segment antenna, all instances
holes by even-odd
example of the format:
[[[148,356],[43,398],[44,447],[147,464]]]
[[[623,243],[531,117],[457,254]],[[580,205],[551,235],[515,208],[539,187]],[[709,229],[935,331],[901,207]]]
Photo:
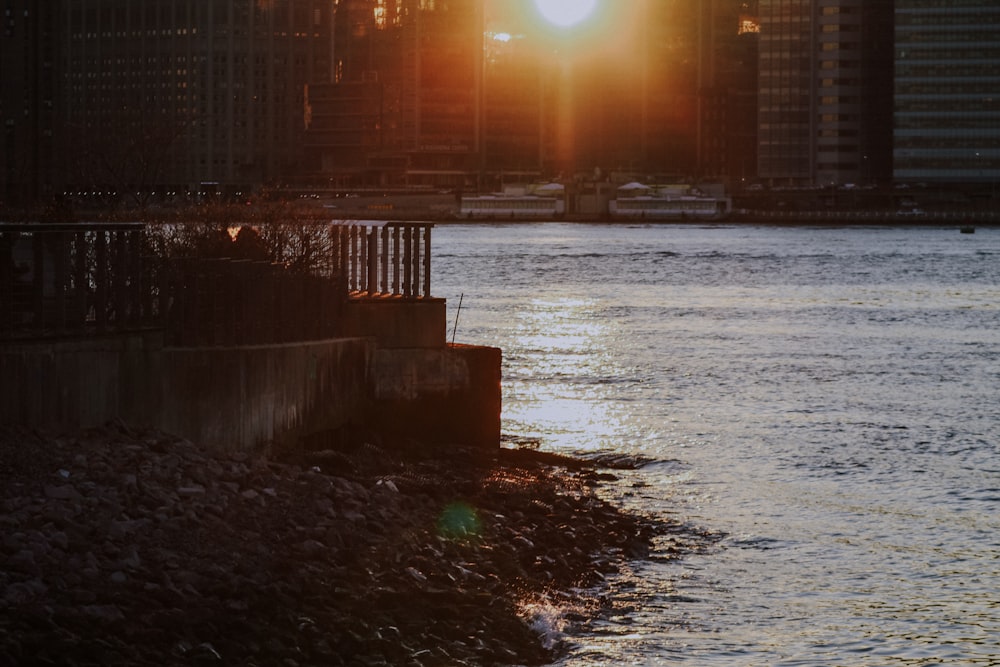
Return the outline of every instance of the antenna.
[[[455,335],[457,330],[457,326],[464,298],[464,293],[460,294],[460,299],[456,313],[456,317],[453,326],[452,340],[451,342],[454,346],[455,339]]]

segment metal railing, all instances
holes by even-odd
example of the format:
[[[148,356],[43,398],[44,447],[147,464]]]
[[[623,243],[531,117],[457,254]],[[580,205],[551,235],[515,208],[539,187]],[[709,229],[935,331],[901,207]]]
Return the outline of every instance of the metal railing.
[[[76,336],[157,328],[166,328],[169,342],[179,345],[255,344],[336,337],[345,298],[395,297],[407,300],[431,297],[431,223],[388,222],[355,224],[338,223],[319,231],[331,243],[321,243],[316,265],[307,270],[292,264],[221,258],[166,258],[153,254],[141,223],[0,224],[0,339]]]
[[[346,294],[342,281],[335,278],[291,271],[284,265],[269,262],[231,259],[181,258],[171,262],[171,303],[167,319],[168,343],[178,346],[259,345],[331,338],[340,335],[341,320]]]
[[[343,269],[351,296],[355,298],[374,297],[429,298],[431,294],[431,235],[432,223],[386,222],[361,224],[345,223],[339,225],[339,264]]]
[[[164,307],[163,276],[156,264],[145,261],[143,241],[143,225],[136,223],[76,224],[26,224],[0,224],[0,338],[81,334],[140,329],[161,326]]]

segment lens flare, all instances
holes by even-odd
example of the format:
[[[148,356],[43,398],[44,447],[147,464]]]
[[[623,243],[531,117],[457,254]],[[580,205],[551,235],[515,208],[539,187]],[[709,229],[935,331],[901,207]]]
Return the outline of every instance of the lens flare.
[[[535,0],[536,7],[545,19],[556,26],[569,27],[579,23],[587,18],[595,9],[598,0]]]
[[[478,536],[482,527],[481,521],[476,510],[466,503],[456,502],[446,507],[439,517],[437,523],[437,528],[440,535],[449,539],[455,539],[472,538]]]

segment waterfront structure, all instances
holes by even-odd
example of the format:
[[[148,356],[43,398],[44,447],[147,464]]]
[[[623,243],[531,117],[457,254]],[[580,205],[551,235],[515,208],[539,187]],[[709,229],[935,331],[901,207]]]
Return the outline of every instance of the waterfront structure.
[[[894,179],[903,182],[937,182],[971,184],[992,184],[1000,180],[1000,17],[1000,4],[983,0],[896,0],[895,49]]]
[[[888,179],[890,167],[890,145],[886,138],[891,127],[892,27],[892,3],[874,3],[861,0],[759,0],[760,28],[758,112],[758,165],[760,177],[776,185],[819,186],[880,182]]]
[[[649,186],[634,182],[617,187],[616,199],[609,201],[609,217],[613,219],[633,220],[687,221],[704,220],[723,220],[731,211],[731,199],[725,195],[722,187],[712,188],[718,191],[713,193],[705,192],[698,188],[683,184],[655,185]]]
[[[410,222],[307,225],[316,261],[308,269],[292,260],[301,253],[282,242],[269,247],[275,262],[249,262],[239,257],[238,240],[218,258],[213,251],[180,258],[148,254],[159,228],[136,223],[0,224],[0,259],[14,260],[16,272],[0,276],[0,423],[30,427],[90,428],[113,419],[150,426],[190,439],[208,450],[265,454],[302,445],[303,439],[359,426],[398,441],[497,448],[500,436],[501,350],[479,346],[447,344],[446,301],[431,294],[431,223]]]

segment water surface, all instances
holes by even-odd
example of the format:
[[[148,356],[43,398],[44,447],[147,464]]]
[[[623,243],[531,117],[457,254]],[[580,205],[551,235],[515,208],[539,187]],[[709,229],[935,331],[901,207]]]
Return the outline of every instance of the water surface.
[[[539,439],[545,449],[586,453],[626,451],[655,459],[605,490],[637,511],[673,518],[692,532],[663,537],[650,561],[640,562],[611,585],[615,609],[590,623],[570,628],[567,665],[686,663],[697,665],[996,665],[1000,657],[1000,230],[986,228],[965,236],[953,228],[838,228],[665,225],[445,225],[434,229],[434,294],[449,299],[449,331],[458,341],[499,346],[504,350],[504,432]],[[675,541],[699,548],[679,561],[670,557]]]

